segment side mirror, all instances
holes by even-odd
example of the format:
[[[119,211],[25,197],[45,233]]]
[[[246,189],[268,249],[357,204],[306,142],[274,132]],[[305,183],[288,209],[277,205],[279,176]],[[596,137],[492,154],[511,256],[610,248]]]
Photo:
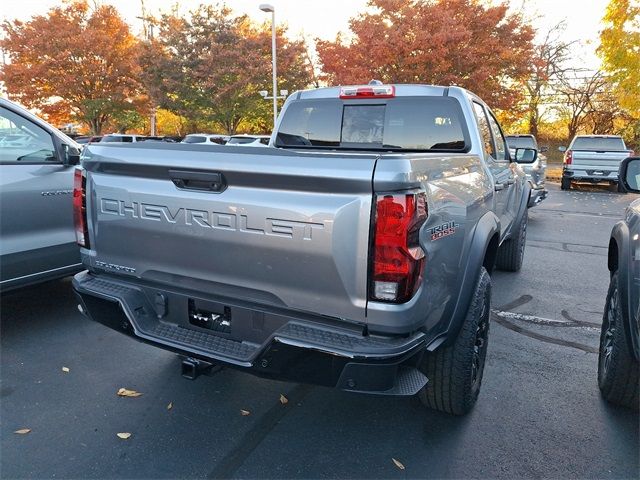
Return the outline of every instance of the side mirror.
[[[528,148],[516,148],[514,158],[517,163],[527,164],[534,163],[538,156],[538,152],[536,149]]]
[[[568,149],[564,146],[559,146],[558,149],[558,151],[563,152],[564,152]]]
[[[540,153],[544,153],[548,151],[549,149],[549,147],[547,146],[543,146],[541,147],[540,147],[539,151]]]
[[[640,157],[629,157],[621,163],[619,171],[619,182],[621,182],[627,192],[640,193]]]
[[[63,150],[64,154],[63,161],[63,165],[68,166],[78,165],[80,162],[80,153],[77,149],[66,144],[63,144]]]

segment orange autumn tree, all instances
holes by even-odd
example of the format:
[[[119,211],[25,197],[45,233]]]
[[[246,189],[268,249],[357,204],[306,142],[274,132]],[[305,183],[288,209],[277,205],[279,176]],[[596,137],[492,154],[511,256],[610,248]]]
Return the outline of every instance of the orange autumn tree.
[[[223,4],[201,6],[185,15],[175,11],[161,16],[158,23],[158,33],[152,40],[144,43],[141,50],[142,79],[150,96],[157,105],[187,119],[194,130],[196,125],[215,125],[218,130],[234,135],[238,131],[269,132],[272,124],[272,104],[260,97],[259,90],[272,90],[271,29],[269,24],[256,25],[245,15],[236,17],[230,8]],[[277,30],[278,89],[296,90],[308,86],[312,78],[311,68],[304,55],[305,49],[302,41],[290,40],[286,35],[286,27]]]
[[[533,50],[533,29],[524,23],[519,15],[509,14],[507,5],[487,6],[486,2],[475,0],[369,0],[370,10],[350,20],[351,40],[346,42],[341,34],[333,41],[317,40],[316,46],[324,75],[324,80],[331,84],[362,84],[373,78],[390,83],[424,83],[463,86],[475,92],[494,108],[509,109],[522,100],[522,83],[530,72]]]
[[[86,0],[81,0],[53,8],[44,16],[35,16],[27,21],[5,21],[2,26],[4,37],[0,42],[0,47],[9,54],[10,62],[3,66],[0,75],[10,97],[28,107],[37,109],[54,120],[64,116],[62,112],[69,112],[73,118],[86,124],[94,134],[100,133],[104,125],[115,115],[133,109],[131,102],[139,90],[137,56],[137,42],[127,25],[112,6],[100,5],[92,9]]]

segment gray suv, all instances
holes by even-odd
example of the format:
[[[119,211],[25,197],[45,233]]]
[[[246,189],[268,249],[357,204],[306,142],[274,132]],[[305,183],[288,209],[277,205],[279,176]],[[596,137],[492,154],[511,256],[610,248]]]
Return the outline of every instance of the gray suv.
[[[80,270],[80,255],[75,240],[72,205],[74,165],[79,162],[80,145],[28,111],[5,99],[0,99],[0,290],[4,291],[22,286],[68,275]]]
[[[626,209],[625,218],[617,223],[612,230],[608,255],[608,267],[611,273],[611,279],[606,301],[601,333],[598,370],[598,383],[603,397],[609,402],[630,407],[638,411],[640,379],[639,371],[640,351],[640,199],[637,199]],[[640,157],[630,157],[621,163],[619,178],[624,189],[631,192],[640,193]]]

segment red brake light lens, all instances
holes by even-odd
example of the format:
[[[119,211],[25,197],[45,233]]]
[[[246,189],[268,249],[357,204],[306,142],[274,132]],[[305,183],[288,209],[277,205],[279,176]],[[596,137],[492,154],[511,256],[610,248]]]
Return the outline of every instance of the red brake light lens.
[[[419,243],[419,230],[426,220],[428,215],[425,193],[413,193],[411,194],[387,194],[377,196],[371,271],[370,296],[372,300],[400,303],[408,301],[418,289],[425,259],[425,255]]]
[[[565,153],[564,160],[564,164],[569,165],[573,164],[572,163],[572,152],[571,150],[567,150]]]
[[[395,87],[392,85],[370,85],[368,86],[354,86],[342,87],[340,93],[340,98],[344,99],[365,98],[363,99],[378,98],[391,98],[395,97]]]
[[[88,229],[86,215],[86,178],[84,169],[80,168],[76,168],[74,172],[73,206],[73,213],[76,238],[76,243],[82,247],[89,248]]]

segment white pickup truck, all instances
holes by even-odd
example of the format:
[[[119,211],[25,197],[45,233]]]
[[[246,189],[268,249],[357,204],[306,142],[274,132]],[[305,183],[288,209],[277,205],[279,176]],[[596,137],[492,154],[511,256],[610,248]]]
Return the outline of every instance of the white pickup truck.
[[[579,135],[574,137],[568,149],[560,148],[564,152],[563,171],[561,185],[561,190],[569,190],[573,182],[581,181],[590,183],[609,182],[613,185],[618,185],[618,171],[622,160],[634,154],[627,148],[622,137],[613,135]]]

